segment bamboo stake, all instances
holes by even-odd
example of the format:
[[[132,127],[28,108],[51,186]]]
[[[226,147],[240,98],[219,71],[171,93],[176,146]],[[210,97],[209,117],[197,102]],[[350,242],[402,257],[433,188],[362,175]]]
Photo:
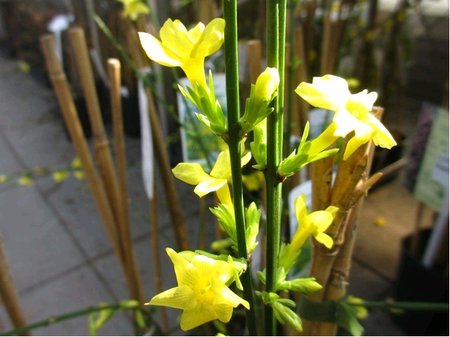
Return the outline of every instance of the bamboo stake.
[[[198,0],[198,4],[197,2],[198,7],[199,21],[205,23],[209,22],[216,17],[216,15],[217,9],[214,1],[208,0]]]
[[[90,153],[89,146],[84,136],[66,77],[56,56],[53,37],[50,35],[46,35],[41,38],[42,49],[43,49],[49,76],[51,80],[68,130],[77,154],[81,161],[86,178],[95,202],[106,229],[107,234],[112,244],[115,253],[125,274],[128,283],[127,269],[122,255],[114,218],[103,184],[97,173],[92,157]]]
[[[172,220],[172,224],[177,244],[181,250],[187,250],[189,246],[185,221],[181,209],[178,192],[177,191],[174,177],[171,172],[170,163],[164,138],[161,126],[161,122],[157,112],[153,95],[150,89],[146,88],[146,94],[148,102],[150,120],[156,158],[159,165],[162,180],[165,190],[168,205]],[[129,32],[127,35],[130,45],[129,50],[133,61],[139,69],[148,66],[140,51],[136,47],[139,43],[137,32],[128,20],[126,20]]]
[[[128,234],[127,243],[122,236],[120,239],[126,244],[124,248],[129,258],[128,263],[130,263],[130,275],[132,284],[131,295],[142,303],[144,303],[144,294],[140,277],[137,266],[136,258],[132,248],[131,233],[129,218],[128,195],[125,146],[123,126],[121,92],[121,67],[120,62],[116,59],[108,59],[108,71],[110,84],[111,108],[113,127],[113,133],[117,166],[118,201],[119,203],[117,211],[118,218],[125,220],[124,227]]]
[[[0,235],[0,297],[3,303],[12,323],[15,328],[23,327],[27,325],[24,312],[21,307],[18,295],[10,272],[6,256],[2,237]],[[31,333],[25,333],[22,335],[31,335]]]
[[[357,230],[357,224],[364,202],[364,198],[359,198],[356,206],[352,208],[346,221],[345,231],[342,245],[333,264],[328,283],[324,292],[324,301],[331,300],[339,300],[345,296],[350,272],[353,253]],[[374,182],[374,177],[381,176],[377,174],[371,178],[367,179],[372,165],[374,149],[374,144],[370,143],[366,148],[366,154],[369,159],[364,172],[360,181],[354,191],[364,191],[365,195]],[[337,325],[335,324],[320,322],[317,327],[317,331],[319,335],[335,335],[337,331]]]
[[[345,162],[341,157],[339,163],[339,167],[332,191],[331,200],[330,204],[340,208],[332,224],[328,229],[326,233],[333,238],[334,244],[332,248],[328,249],[322,245],[315,243],[314,252],[310,273],[324,288],[320,291],[316,292],[308,297],[311,301],[322,302],[328,284],[331,271],[336,257],[344,243],[346,227],[348,223],[347,219],[349,212],[366,193],[370,187],[378,181],[382,174],[376,174],[369,179],[367,177],[372,162],[373,154],[373,150],[367,150],[372,147],[371,142],[357,149]],[[305,334],[316,334],[319,324],[308,322],[307,327],[304,331]],[[374,107],[373,113],[379,118],[382,116],[383,108]],[[346,138],[346,142],[350,139],[351,135]]]
[[[128,195],[127,178],[126,165],[125,144],[123,135],[122,101],[121,103],[121,67],[120,62],[116,59],[108,59],[108,74],[111,87],[110,88],[111,110],[112,116],[113,134],[118,177],[119,187],[120,192],[119,193],[120,203],[119,212],[124,213],[122,216],[127,219],[129,214],[128,203]]]
[[[81,81],[92,130],[97,162],[99,169],[113,213],[117,230],[117,239],[128,281],[132,298],[144,301],[139,285],[137,268],[135,259],[133,255],[131,237],[128,219],[125,216],[124,212],[120,211],[121,207],[117,174],[115,170],[111,154],[109,150],[109,143],[102,120],[100,107],[96,90],[95,83],[83,30],[79,28],[73,28],[69,30],[70,41],[75,54],[75,58]]]
[[[47,70],[59,103],[66,126],[68,130],[77,155],[80,159],[88,184],[101,217],[106,228],[106,231],[113,246],[115,253],[123,267],[123,261],[117,240],[116,229],[112,212],[108,201],[106,195],[103,184],[98,175],[86,140],[83,133],[67,79],[58,60],[55,47],[54,38],[50,33],[41,37],[41,44],[44,54]]]

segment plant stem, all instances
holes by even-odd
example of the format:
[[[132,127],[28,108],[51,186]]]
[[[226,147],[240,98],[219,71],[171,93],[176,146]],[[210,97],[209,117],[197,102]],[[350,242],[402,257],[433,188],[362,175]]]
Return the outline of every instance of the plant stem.
[[[248,258],[245,233],[245,220],[242,181],[241,164],[240,131],[239,120],[240,116],[239,99],[238,47],[237,4],[237,0],[224,0],[224,18],[226,22],[225,31],[225,65],[228,120],[228,129],[229,137],[228,144],[230,153],[230,157],[232,177],[232,186],[238,247],[238,251],[239,257]],[[247,270],[242,276],[242,281],[244,289],[244,296],[250,305],[250,310],[247,311],[247,322],[250,335],[256,335],[256,323],[254,294],[252,282],[250,265]]]
[[[97,312],[108,309],[117,310],[122,309],[137,310],[141,307],[138,301],[131,303],[128,301],[125,305],[121,303],[108,305],[101,305],[93,307],[89,307],[57,316],[50,317],[32,324],[5,332],[1,332],[0,335],[5,336],[10,336],[21,335],[25,333],[35,329],[44,327],[67,320],[87,315],[94,312]]]
[[[449,311],[449,303],[429,302],[407,302],[385,301],[364,301],[359,304],[347,302],[348,304],[358,306],[363,306],[369,308],[378,308],[395,309],[413,311],[426,311],[445,312]]]
[[[276,291],[277,270],[280,235],[282,189],[282,185],[277,175],[277,169],[282,157],[283,141],[283,116],[282,111],[284,104],[284,73],[286,2],[285,0],[267,0],[267,6],[266,10],[267,16],[266,20],[267,32],[267,62],[269,67],[274,67],[278,69],[280,76],[280,84],[277,97],[273,101],[274,112],[268,116],[267,123],[267,161],[266,180],[267,202],[267,239],[266,292],[272,292]],[[267,306],[265,311],[266,335],[276,335],[276,322],[274,317],[272,308]]]

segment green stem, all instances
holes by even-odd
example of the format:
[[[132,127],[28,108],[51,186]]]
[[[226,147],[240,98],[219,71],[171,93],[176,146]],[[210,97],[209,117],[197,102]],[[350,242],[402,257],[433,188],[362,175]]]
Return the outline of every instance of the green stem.
[[[356,306],[363,306],[369,308],[376,308],[397,309],[413,311],[429,311],[444,312],[449,311],[449,307],[448,303],[430,302],[407,302],[385,301],[365,301],[365,300],[361,303],[357,303],[347,302],[348,304]]]
[[[239,120],[240,116],[239,99],[238,47],[237,0],[224,0],[224,18],[226,23],[225,30],[225,63],[228,123],[228,131],[229,137],[228,144],[230,153],[230,157],[232,177],[232,186],[236,226],[236,231],[239,257],[248,259],[245,232],[245,220],[242,183],[241,163],[240,132]],[[256,329],[255,302],[250,266],[242,276],[242,280],[244,291],[244,296],[250,305],[250,310],[247,311],[247,322],[250,336],[258,334]]]
[[[67,320],[87,315],[94,312],[97,312],[108,309],[116,310],[123,309],[131,310],[135,310],[139,309],[140,305],[137,301],[134,303],[130,303],[128,300],[126,304],[121,303],[108,305],[101,305],[93,307],[90,307],[79,310],[56,316],[51,317],[26,326],[17,328],[12,330],[0,333],[0,335],[5,336],[14,336],[21,335],[35,329],[44,327]]]
[[[283,147],[283,118],[284,96],[284,73],[286,4],[286,0],[267,0],[267,6],[266,10],[267,16],[267,62],[269,67],[276,67],[280,75],[280,84],[277,97],[273,101],[274,112],[268,117],[267,124],[267,162],[266,179],[267,201],[267,239],[266,292],[275,292],[276,288],[278,257],[280,240],[282,204],[282,185],[277,176],[277,169],[282,157]],[[276,335],[276,323],[271,306],[266,306],[265,312],[266,332],[267,335]]]

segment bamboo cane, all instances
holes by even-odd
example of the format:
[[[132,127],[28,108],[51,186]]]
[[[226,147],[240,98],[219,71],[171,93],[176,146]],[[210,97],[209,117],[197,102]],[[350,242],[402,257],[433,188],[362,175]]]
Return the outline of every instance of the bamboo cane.
[[[199,21],[205,23],[205,24],[215,18],[216,16],[217,9],[214,1],[208,0],[198,0],[198,9]]]
[[[75,106],[67,79],[58,60],[55,47],[54,38],[50,33],[41,37],[41,43],[48,73],[58,100],[66,126],[68,130],[77,155],[80,159],[88,184],[101,217],[106,228],[106,231],[121,265],[123,265],[123,260],[117,240],[116,229],[114,222],[114,218],[104,189],[103,184],[98,175],[89,149],[89,146],[84,136]]]
[[[2,237],[0,235],[0,297],[3,303],[12,323],[15,328],[23,327],[27,325],[24,312],[21,307],[18,295],[10,272],[6,256]],[[25,333],[22,335],[32,335],[29,333]]]
[[[170,214],[172,219],[172,224],[177,244],[181,250],[187,250],[189,246],[185,221],[181,209],[178,193],[175,184],[175,179],[171,172],[170,163],[164,138],[161,127],[161,122],[157,112],[153,95],[150,89],[146,88],[146,94],[148,103],[151,128],[157,162],[159,166],[163,184],[165,191]],[[148,65],[142,55],[141,50],[136,48],[139,43],[138,35],[134,27],[131,26],[131,22],[127,20],[125,25],[128,30],[128,41],[130,44],[129,50],[133,61],[139,69]]]
[[[126,163],[125,144],[124,137],[122,111],[121,94],[121,69],[120,62],[116,59],[108,59],[108,70],[110,85],[111,107],[113,127],[113,133],[117,166],[117,181],[119,190],[118,197],[119,206],[117,210],[118,218],[125,221],[124,226],[127,233],[130,233],[128,198],[128,193]],[[130,270],[132,281],[132,296],[140,301],[140,303],[144,303],[144,293],[142,287],[142,283],[138,272],[136,258],[132,248],[131,236],[128,236],[125,248],[130,259],[127,263],[131,263]],[[119,239],[124,240],[124,238]]]
[[[369,179],[366,178],[372,161],[373,151],[368,151],[371,142],[357,149],[345,162],[341,157],[338,167],[339,167],[331,195],[330,204],[340,208],[332,224],[327,230],[327,234],[333,238],[334,243],[333,247],[329,249],[315,242],[314,251],[310,273],[323,287],[323,289],[309,296],[308,299],[317,302],[321,302],[328,284],[331,271],[336,257],[341,247],[344,243],[344,238],[346,227],[348,223],[347,218],[350,211],[373,184],[380,178],[382,174],[376,174]],[[308,322],[303,332],[308,335],[316,334],[318,326],[316,323]],[[380,118],[383,111],[381,108],[374,107],[374,114]],[[350,139],[351,135],[346,138],[346,142]]]
[[[125,213],[121,211],[120,194],[117,175],[109,148],[109,142],[106,134],[101,116],[101,112],[95,87],[95,83],[83,30],[79,28],[73,28],[69,30],[70,41],[75,54],[75,58],[81,81],[91,124],[97,163],[113,213],[117,230],[117,239],[130,289],[130,296],[143,302],[143,298],[135,258],[132,249],[132,244],[129,223]]]

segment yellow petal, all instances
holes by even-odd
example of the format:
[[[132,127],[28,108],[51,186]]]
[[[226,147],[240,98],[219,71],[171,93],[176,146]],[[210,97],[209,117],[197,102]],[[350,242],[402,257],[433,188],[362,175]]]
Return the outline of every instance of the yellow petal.
[[[191,288],[187,286],[182,285],[182,286],[172,288],[165,291],[153,297],[146,305],[150,305],[165,306],[173,308],[181,309],[186,310],[192,309],[196,304],[195,296]]]
[[[321,243],[329,249],[331,249],[333,245],[333,239],[328,235],[324,233],[318,233],[315,237],[316,240]]]
[[[224,41],[224,34],[225,20],[221,18],[216,18],[209,23],[206,27],[197,44],[192,51],[191,57],[195,58],[200,57],[204,58],[216,52],[222,45]]]
[[[333,216],[328,212],[326,211],[315,211],[308,215],[310,221],[316,228],[318,232],[322,232],[326,230],[331,224],[333,220]]]
[[[196,44],[200,39],[205,29],[205,27],[203,23],[199,22],[195,27],[191,29],[187,32],[188,36],[188,37],[193,44]]]
[[[248,310],[250,309],[250,306],[248,302],[229,289],[228,287],[224,286],[223,286],[218,294],[215,304],[225,304],[231,307],[235,308],[241,304]]]
[[[343,79],[332,75],[325,75],[321,77],[315,77],[312,84],[303,82],[295,89],[296,93],[310,104],[313,106],[329,110],[336,111],[344,104],[350,95],[347,82]]]
[[[189,38],[188,33],[186,28],[181,21],[168,19],[161,28],[160,32],[160,36],[163,46],[173,52],[183,62],[189,58],[192,49],[194,45]]]
[[[201,325],[207,322],[214,320],[218,318],[216,314],[209,308],[203,306],[195,308],[194,310],[184,310],[181,316],[180,324],[181,330],[186,331],[192,329]]]
[[[295,208],[296,216],[298,223],[303,225],[303,224],[305,221],[307,213],[307,210],[305,196],[303,195],[299,197],[298,197],[295,202]]]
[[[372,115],[369,116],[368,122],[375,130],[375,132],[372,138],[375,144],[376,145],[385,148],[389,149],[398,144],[390,133],[386,128],[377,118]]]
[[[194,190],[194,194],[195,193],[200,197],[202,197],[207,194],[218,190],[226,184],[227,184],[227,180],[225,179],[220,179],[210,178],[210,179],[203,181],[199,184],[198,184]]]
[[[173,264],[178,285],[180,286],[183,285],[187,286],[191,288],[194,286],[198,278],[198,274],[195,268],[189,260],[183,254],[175,252],[172,248],[166,248],[166,251]]]
[[[349,156],[355,152],[359,147],[367,143],[371,138],[374,133],[374,131],[368,126],[363,123],[360,123],[363,125],[358,126],[360,127],[355,130],[355,135],[348,141],[343,157],[344,160],[347,160]]]
[[[224,323],[228,323],[230,320],[232,315],[233,309],[233,307],[229,305],[225,304],[214,304],[214,306],[212,307],[215,313],[215,314],[220,321]]]
[[[344,137],[355,129],[361,122],[344,108],[342,108],[337,110],[333,118],[333,122],[336,128],[335,127],[334,135],[340,137]]]
[[[217,178],[221,178],[228,179],[231,175],[231,168],[229,151],[225,150],[220,152],[217,158],[213,168],[210,173],[211,176]]]
[[[233,203],[232,202],[228,184],[226,184],[215,192],[220,202],[221,203],[226,205],[230,207],[233,207]]]
[[[184,182],[192,185],[196,185],[204,181],[211,179],[211,176],[206,173],[203,169],[200,164],[196,163],[179,163],[176,167],[172,169],[172,171],[176,178]]]
[[[181,66],[181,63],[179,58],[169,50],[163,47],[160,41],[150,34],[143,32],[139,32],[139,38],[142,46],[148,57],[152,60],[162,65],[170,67]]]

